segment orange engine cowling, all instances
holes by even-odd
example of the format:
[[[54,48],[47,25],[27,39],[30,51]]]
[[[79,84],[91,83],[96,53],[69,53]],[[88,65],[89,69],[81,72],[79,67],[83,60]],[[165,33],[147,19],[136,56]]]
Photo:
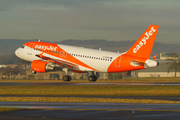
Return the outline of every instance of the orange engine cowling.
[[[38,60],[34,60],[31,65],[32,70],[36,72],[42,72],[40,73],[44,72],[53,71],[54,69],[55,68],[51,66],[48,64],[49,63],[44,61]]]

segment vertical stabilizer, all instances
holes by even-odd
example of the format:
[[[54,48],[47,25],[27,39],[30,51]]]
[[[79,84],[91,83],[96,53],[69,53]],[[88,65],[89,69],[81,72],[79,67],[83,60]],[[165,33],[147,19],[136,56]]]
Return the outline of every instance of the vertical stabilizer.
[[[152,50],[155,39],[158,29],[159,26],[157,25],[150,25],[147,29],[135,43],[125,54],[128,55],[139,57],[149,58],[151,53],[151,49]]]

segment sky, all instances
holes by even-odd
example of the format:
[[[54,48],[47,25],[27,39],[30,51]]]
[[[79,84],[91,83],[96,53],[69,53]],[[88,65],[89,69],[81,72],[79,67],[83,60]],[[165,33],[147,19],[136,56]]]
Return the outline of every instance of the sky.
[[[180,44],[180,1],[178,0],[113,0],[0,0],[0,39],[24,39],[28,40],[33,39],[38,39],[52,41],[59,41],[69,39],[85,40],[96,39],[104,39],[109,40],[120,41],[137,40],[148,27],[148,26],[152,24],[159,25],[158,33],[156,38],[156,42],[167,43]]]

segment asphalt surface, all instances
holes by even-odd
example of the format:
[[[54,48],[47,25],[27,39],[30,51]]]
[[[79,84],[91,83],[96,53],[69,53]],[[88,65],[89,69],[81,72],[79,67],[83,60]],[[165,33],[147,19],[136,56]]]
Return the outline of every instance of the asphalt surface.
[[[12,111],[8,112],[0,113],[0,119],[5,120],[48,120],[172,120],[179,120],[180,116],[180,112],[172,111],[129,111],[119,110],[115,111],[103,110],[52,110],[34,109],[36,110],[28,109],[21,109],[23,110]]]
[[[172,111],[176,110],[180,111],[180,104],[149,104],[131,103],[73,103],[55,102],[0,102],[0,107],[9,107],[26,108],[42,108],[46,109],[50,108],[55,109],[80,109],[97,110],[101,109],[112,110],[167,110]]]
[[[22,108],[22,109],[14,111],[4,112],[0,113],[0,119],[13,119],[17,120],[30,119],[38,120],[51,119],[80,120],[88,120],[97,119],[106,120],[104,119],[110,120],[114,120],[112,119],[119,120],[121,119],[126,120],[157,120],[161,119],[166,120],[172,119],[175,120],[179,120],[180,116],[180,104],[136,104],[128,103],[130,104],[120,103],[45,103],[37,102],[39,103],[33,102],[0,102],[0,107],[15,107]],[[24,109],[26,108],[32,108],[30,109]]]

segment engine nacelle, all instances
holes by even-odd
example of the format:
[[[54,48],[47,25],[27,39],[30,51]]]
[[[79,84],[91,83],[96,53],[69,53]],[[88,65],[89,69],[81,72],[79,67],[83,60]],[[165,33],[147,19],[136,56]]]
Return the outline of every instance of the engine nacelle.
[[[39,60],[34,60],[31,65],[32,70],[36,72],[42,72],[40,73],[51,71],[55,70],[54,69],[54,67],[50,66],[48,62],[43,61]]]

